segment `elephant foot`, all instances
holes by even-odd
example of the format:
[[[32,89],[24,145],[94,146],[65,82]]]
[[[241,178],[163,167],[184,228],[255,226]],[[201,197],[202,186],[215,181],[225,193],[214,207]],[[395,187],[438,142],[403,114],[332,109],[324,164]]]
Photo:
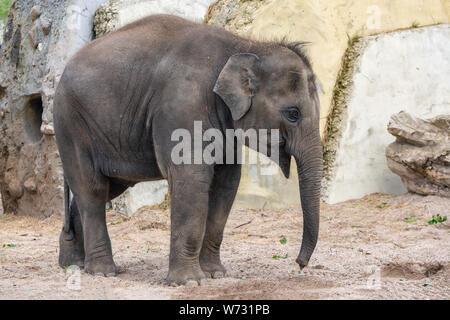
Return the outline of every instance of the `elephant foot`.
[[[112,258],[112,256],[103,256],[105,257],[101,257],[86,261],[85,262],[85,271],[90,274],[97,276],[102,276],[109,277],[116,276],[117,274],[117,268]]]
[[[216,279],[225,277],[226,273],[226,270],[221,263],[201,263],[201,267],[204,273],[210,278]]]
[[[220,257],[218,253],[206,252],[202,252],[201,256],[200,257],[200,264],[201,268],[206,275],[210,278],[215,278],[213,279],[222,278],[226,275],[226,270],[224,266],[222,264],[220,260]]]
[[[206,281],[206,274],[202,271],[200,267],[185,267],[183,268],[170,269],[168,275],[166,279],[166,283],[170,286],[177,286],[181,285],[190,286],[196,286],[200,285]]]
[[[83,240],[76,237],[73,231],[65,232],[64,229],[61,233],[59,241],[60,242],[59,257],[59,263],[60,267],[65,268],[75,265],[83,269],[84,265],[85,256]]]

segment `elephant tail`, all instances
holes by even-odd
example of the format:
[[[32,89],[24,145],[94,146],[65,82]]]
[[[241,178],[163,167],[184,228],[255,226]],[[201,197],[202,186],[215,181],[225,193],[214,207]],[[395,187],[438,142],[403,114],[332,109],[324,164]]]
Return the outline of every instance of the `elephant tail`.
[[[64,218],[64,232],[68,233],[72,230],[71,221],[72,220],[70,214],[70,190],[69,186],[65,177],[64,178],[64,207],[65,211]]]

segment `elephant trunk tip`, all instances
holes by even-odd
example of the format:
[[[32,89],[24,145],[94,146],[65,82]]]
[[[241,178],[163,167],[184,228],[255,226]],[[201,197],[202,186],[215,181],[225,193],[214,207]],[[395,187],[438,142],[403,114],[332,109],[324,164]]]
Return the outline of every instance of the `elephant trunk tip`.
[[[309,261],[306,260],[299,257],[296,260],[296,261],[298,264],[300,268],[300,270],[302,270],[307,266]]]

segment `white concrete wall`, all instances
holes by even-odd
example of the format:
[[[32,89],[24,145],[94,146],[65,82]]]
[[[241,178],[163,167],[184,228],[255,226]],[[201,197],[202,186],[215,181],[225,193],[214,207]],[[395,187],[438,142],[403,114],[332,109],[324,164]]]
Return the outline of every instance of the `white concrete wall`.
[[[5,25],[6,24],[5,20],[1,19],[0,20],[0,46],[1,46],[3,41],[3,37]]]
[[[421,118],[427,118],[442,114],[450,114],[450,24],[414,29],[369,37],[366,46],[361,55],[353,78],[354,84],[352,95],[348,103],[348,117],[336,158],[334,169],[335,177],[329,185],[327,202],[334,203],[360,197],[375,192],[382,192],[392,194],[400,194],[406,191],[399,177],[391,172],[386,165],[385,151],[388,144],[396,140],[387,131],[387,124],[391,115],[402,110]]]
[[[126,0],[119,2],[118,26],[123,26],[151,14],[170,14],[179,16],[196,21],[202,21],[210,4],[216,0],[196,0],[192,1],[186,0]]]

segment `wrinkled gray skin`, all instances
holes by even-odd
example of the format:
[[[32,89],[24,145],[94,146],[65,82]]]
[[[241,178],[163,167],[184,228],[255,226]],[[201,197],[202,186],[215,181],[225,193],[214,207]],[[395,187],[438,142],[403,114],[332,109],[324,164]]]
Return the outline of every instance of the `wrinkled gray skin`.
[[[223,276],[226,271],[220,260],[220,249],[225,224],[238,188],[241,172],[241,165],[175,165],[171,160],[171,150],[179,141],[171,141],[171,133],[179,127],[193,131],[193,121],[203,121],[203,129],[216,128],[224,132],[228,128],[280,129],[279,164],[284,174],[288,176],[291,155],[295,158],[298,170],[304,220],[303,241],[297,261],[301,268],[307,265],[317,242],[319,223],[319,200],[322,165],[322,149],[319,131],[319,105],[312,69],[297,44],[259,43],[240,38],[224,30],[166,15],[156,15],[144,19],[94,41],[78,52],[67,65],[56,92],[54,112],[55,133],[63,165],[66,184],[66,217],[60,240],[60,264],[63,268],[69,264],[83,266],[89,274],[115,275],[117,271],[113,258],[105,218],[105,202],[119,195],[137,182],[168,179],[171,197],[171,235],[169,269],[167,280],[169,284],[183,284],[205,278]],[[74,195],[69,207],[69,187]]]

